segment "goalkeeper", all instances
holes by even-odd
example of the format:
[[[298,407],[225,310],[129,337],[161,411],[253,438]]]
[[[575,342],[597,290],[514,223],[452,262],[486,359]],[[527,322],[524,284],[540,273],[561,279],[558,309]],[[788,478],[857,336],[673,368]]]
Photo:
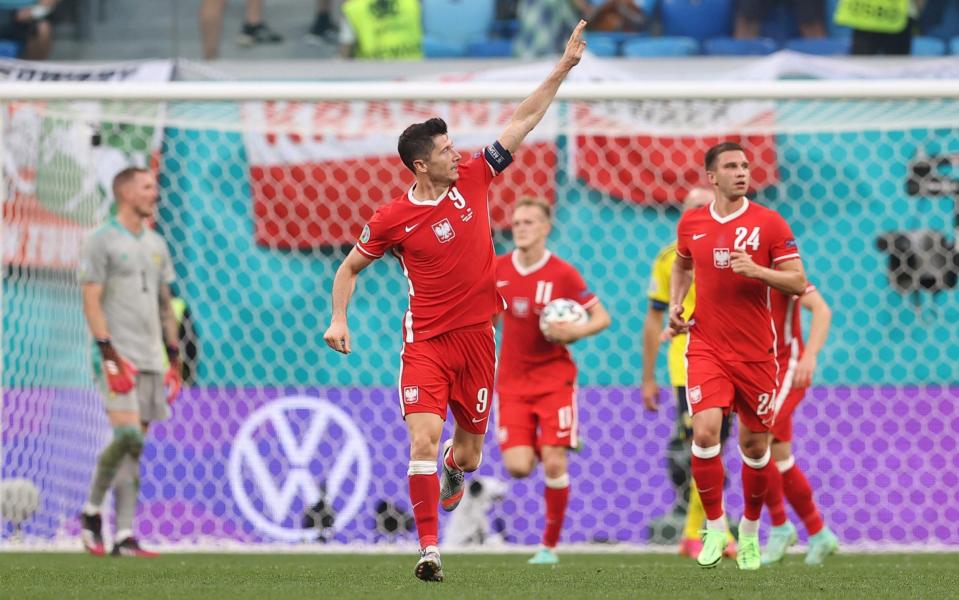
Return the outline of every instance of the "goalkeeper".
[[[677,407],[675,433],[668,446],[669,469],[672,481],[677,488],[677,507],[685,507],[686,520],[679,550],[680,555],[696,558],[701,548],[700,531],[704,527],[705,513],[694,482],[690,476],[690,447],[692,440],[692,421],[686,401],[686,380],[685,359],[686,335],[678,335],[672,338],[668,355],[669,377],[674,388]],[[659,391],[655,376],[655,365],[663,331],[663,319],[669,304],[670,277],[676,256],[676,243],[672,242],[660,251],[652,266],[651,279],[648,295],[649,303],[643,331],[643,360],[642,395],[645,409],[657,411]],[[702,186],[690,190],[683,204],[683,212],[706,205],[713,201],[713,191]],[[684,302],[687,320],[695,305],[695,288],[692,287]],[[721,433],[723,441],[728,437],[730,421],[728,416],[724,421]],[[736,546],[731,537],[725,554],[735,556]]]
[[[96,343],[94,370],[102,391],[104,405],[113,433],[111,440],[98,457],[88,498],[81,515],[83,544],[86,551],[99,556],[105,554],[100,513],[106,492],[112,486],[114,490],[116,525],[112,555],[150,557],[156,554],[142,549],[133,534],[133,521],[139,490],[140,459],[149,422],[167,419],[181,385],[177,321],[172,308],[170,286],[174,276],[170,255],[165,240],[149,227],[148,220],[153,217],[158,197],[156,177],[146,169],[131,167],[118,172],[113,181],[113,192],[116,202],[116,216],[89,235],[82,246],[79,273],[85,318]]]

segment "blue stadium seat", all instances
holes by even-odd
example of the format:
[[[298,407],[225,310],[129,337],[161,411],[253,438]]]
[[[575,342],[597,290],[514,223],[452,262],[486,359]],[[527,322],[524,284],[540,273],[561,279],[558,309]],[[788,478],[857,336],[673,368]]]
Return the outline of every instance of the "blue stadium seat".
[[[483,41],[469,43],[466,47],[465,56],[479,58],[500,58],[512,56],[512,41],[507,39],[488,39]]]
[[[620,44],[612,38],[601,36],[591,36],[587,41],[587,50],[596,56],[605,57],[614,57],[619,55]]]
[[[683,36],[663,36],[661,37],[647,37],[634,39],[624,43],[622,49],[623,56],[630,57],[669,57],[690,56],[699,54],[699,44],[695,38]]]
[[[664,36],[684,36],[694,38],[699,41],[716,37],[730,36],[732,31],[734,0],[661,0],[659,16]]]
[[[10,40],[0,40],[0,58],[16,58],[19,54],[20,46],[17,42]]]
[[[959,36],[951,38],[949,45],[950,50],[950,54],[955,55],[959,55]]]
[[[808,54],[827,56],[836,55],[849,55],[851,44],[851,39],[823,38],[800,38],[787,41],[784,46],[785,49]]]
[[[703,42],[703,53],[707,55],[748,56],[767,55],[773,53],[778,49],[778,45],[773,39],[767,38],[743,39],[738,39],[726,37],[712,38]]]
[[[423,46],[425,56],[432,58],[442,58],[462,56],[466,54],[468,44],[484,40],[489,37],[494,22],[495,12],[495,0],[422,0],[422,12],[424,37]]]
[[[914,56],[941,56],[946,54],[947,47],[945,42],[937,37],[925,36],[916,36],[912,38],[911,53]]]

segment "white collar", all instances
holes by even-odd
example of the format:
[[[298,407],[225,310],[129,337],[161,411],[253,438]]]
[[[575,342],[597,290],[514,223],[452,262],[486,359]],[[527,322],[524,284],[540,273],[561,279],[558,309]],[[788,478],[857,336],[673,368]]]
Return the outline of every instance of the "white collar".
[[[715,210],[715,200],[709,204],[709,211],[713,219],[722,224],[726,223],[735,219],[745,213],[749,206],[749,199],[744,197],[742,207],[734,212],[724,217],[718,215]]]
[[[423,200],[418,200],[414,198],[413,191],[416,185],[415,182],[410,188],[408,192],[408,200],[413,204],[419,206],[437,206],[446,196],[449,191],[449,186],[437,199]]]
[[[545,250],[543,257],[535,263],[526,268],[522,266],[519,261],[519,249],[512,251],[511,260],[515,270],[522,276],[527,276],[539,270],[548,262],[552,255],[549,250]]]

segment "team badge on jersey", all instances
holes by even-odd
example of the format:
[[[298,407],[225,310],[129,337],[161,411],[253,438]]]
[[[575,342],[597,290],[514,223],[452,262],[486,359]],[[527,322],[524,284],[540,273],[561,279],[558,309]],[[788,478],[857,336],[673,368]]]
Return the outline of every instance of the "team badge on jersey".
[[[730,252],[728,248],[714,248],[713,252],[714,264],[715,268],[724,269],[730,267]]]
[[[405,404],[414,404],[418,402],[418,386],[407,386],[403,388],[403,400]]]
[[[701,386],[696,386],[688,389],[688,400],[690,405],[697,404],[702,400]]]
[[[431,226],[438,240],[442,243],[448,242],[455,237],[455,233],[448,219],[445,218]]]
[[[517,297],[513,299],[512,307],[512,311],[515,316],[519,318],[526,317],[529,313],[529,308],[530,306],[529,299],[524,297]]]
[[[362,243],[367,243],[370,239],[371,235],[371,231],[368,224],[364,226],[364,227],[360,235],[359,240]]]

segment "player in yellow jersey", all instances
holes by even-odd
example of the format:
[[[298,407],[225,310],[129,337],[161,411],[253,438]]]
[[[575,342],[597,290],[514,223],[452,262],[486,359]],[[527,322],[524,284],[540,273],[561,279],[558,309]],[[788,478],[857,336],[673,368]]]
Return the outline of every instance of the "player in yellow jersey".
[[[673,438],[669,441],[669,469],[673,483],[677,486],[681,503],[688,489],[688,504],[684,528],[679,553],[696,559],[701,548],[700,531],[704,526],[705,513],[694,482],[690,476],[690,446],[692,439],[692,423],[686,400],[686,375],[685,360],[686,334],[672,337],[668,352],[668,367],[670,383],[674,389],[677,406],[677,422]],[[642,395],[645,408],[652,411],[658,410],[659,389],[655,375],[655,364],[663,334],[663,321],[669,306],[670,277],[676,256],[676,242],[662,249],[653,263],[648,297],[649,303],[643,330],[643,360]],[[713,201],[713,190],[698,186],[690,191],[683,203],[683,212],[706,205]],[[695,283],[684,301],[684,318],[689,319],[695,305]],[[730,419],[726,418],[721,436],[724,441],[728,435]],[[735,545],[731,537],[726,553],[730,556],[735,556]]]

